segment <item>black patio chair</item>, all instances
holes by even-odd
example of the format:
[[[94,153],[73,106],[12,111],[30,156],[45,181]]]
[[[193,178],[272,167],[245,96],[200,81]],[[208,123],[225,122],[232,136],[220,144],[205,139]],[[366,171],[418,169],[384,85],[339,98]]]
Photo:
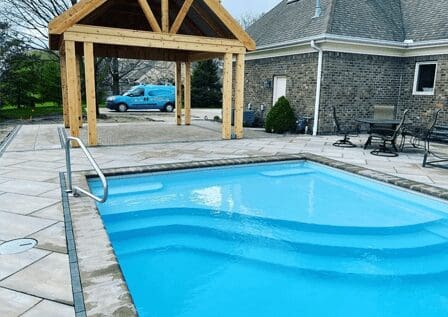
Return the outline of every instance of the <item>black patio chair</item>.
[[[339,140],[332,145],[336,147],[347,148],[353,148],[357,146],[350,141],[350,137],[355,137],[359,135],[359,133],[355,133],[351,127],[347,126],[342,127],[339,122],[336,112],[336,109],[333,105],[332,109],[333,119],[334,130],[335,134],[339,136],[343,136],[343,139]]]
[[[409,110],[407,108],[403,113],[402,119],[400,123],[395,130],[391,131],[391,134],[385,133],[387,134],[373,134],[372,137],[380,140],[378,148],[372,151],[371,150],[371,154],[377,156],[394,157],[398,157],[398,149],[396,143],[397,139],[400,135],[404,126]],[[386,132],[388,131],[383,131]]]
[[[424,141],[425,145],[425,152],[423,162],[423,167],[429,166],[443,168],[448,169],[448,154],[445,149],[434,147],[432,143],[445,143],[448,139],[448,127],[441,126],[437,126],[438,116],[442,110],[441,109],[435,112],[434,122],[432,126],[425,135]]]
[[[433,111],[432,119],[426,124],[413,126],[404,126],[401,134],[402,138],[400,146],[400,151],[403,151],[406,145],[406,141],[408,140],[411,147],[415,149],[424,149],[424,144],[432,134],[436,126],[441,109]]]

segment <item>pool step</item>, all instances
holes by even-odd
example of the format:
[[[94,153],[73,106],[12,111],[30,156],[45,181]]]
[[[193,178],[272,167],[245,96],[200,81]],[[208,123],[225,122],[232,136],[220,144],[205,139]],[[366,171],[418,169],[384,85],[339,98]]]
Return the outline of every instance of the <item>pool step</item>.
[[[358,234],[362,235],[366,234],[379,235],[419,232],[425,227],[441,222],[442,218],[436,218],[423,222],[404,225],[384,226],[343,226],[311,223],[278,219],[253,216],[240,213],[196,208],[166,208],[164,209],[156,209],[133,211],[126,211],[110,214],[102,215],[102,219],[106,222],[119,222],[123,223],[137,219],[142,222],[150,222],[159,217],[170,217],[173,221],[180,217],[185,217],[198,219],[199,216],[207,221],[224,220],[233,221],[236,225],[245,224],[252,224],[256,226],[261,226],[287,228],[303,231],[312,232],[320,232],[338,234]]]
[[[392,255],[401,255],[430,252],[447,247],[448,239],[440,235],[426,230],[435,225],[437,229],[439,224],[430,224],[421,227],[417,230],[409,232],[372,234],[338,233],[319,231],[302,230],[285,226],[273,225],[269,223],[254,221],[241,221],[225,217],[193,215],[168,215],[160,216],[152,215],[150,211],[147,216],[141,214],[131,217],[117,219],[117,217],[106,217],[105,221],[108,232],[112,239],[124,239],[141,235],[145,235],[153,229],[164,227],[177,227],[179,231],[187,230],[213,233],[218,232],[223,236],[237,236],[241,239],[274,241],[293,244],[298,248],[319,252],[338,252],[342,254],[357,254],[367,251],[371,254]]]
[[[238,239],[222,239],[216,236],[205,236],[190,232],[177,233],[165,228],[157,233],[145,236],[136,237],[125,240],[113,241],[114,248],[119,259],[128,256],[134,256],[139,253],[151,252],[156,249],[182,248],[198,252],[212,253],[232,257],[237,261],[250,261],[266,265],[272,265],[317,273],[332,274],[352,274],[376,277],[413,277],[443,274],[448,274],[448,253],[441,251],[428,256],[382,258],[374,256],[354,257],[327,255],[320,255],[297,251],[285,242],[284,248],[275,248],[246,241],[238,241]]]
[[[149,182],[145,183],[141,183],[129,184],[126,186],[114,186],[109,189],[109,198],[112,198],[116,196],[128,196],[130,191],[131,192],[136,195],[141,194],[147,194],[159,191],[163,189],[164,185],[159,182]],[[91,187],[93,191],[96,192],[98,191],[98,184]]]

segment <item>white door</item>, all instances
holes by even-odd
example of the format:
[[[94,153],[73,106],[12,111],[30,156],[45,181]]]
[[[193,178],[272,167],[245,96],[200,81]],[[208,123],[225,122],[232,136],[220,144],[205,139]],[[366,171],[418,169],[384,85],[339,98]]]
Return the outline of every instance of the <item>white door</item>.
[[[286,76],[276,76],[274,77],[273,94],[273,106],[277,102],[280,97],[285,96],[286,96],[286,92],[287,78]]]

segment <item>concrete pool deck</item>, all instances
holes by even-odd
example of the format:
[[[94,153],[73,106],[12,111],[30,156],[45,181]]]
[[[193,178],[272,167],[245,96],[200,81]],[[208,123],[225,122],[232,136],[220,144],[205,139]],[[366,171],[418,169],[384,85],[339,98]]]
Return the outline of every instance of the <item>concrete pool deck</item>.
[[[59,125],[31,125],[21,127],[0,158],[0,243],[17,238],[30,237],[39,240],[38,247],[24,253],[13,255],[0,255],[0,316],[75,316],[68,256],[66,246],[59,173],[65,169],[65,159],[58,132]],[[195,161],[302,153],[311,153],[434,186],[448,189],[448,170],[437,168],[421,168],[422,152],[406,152],[395,158],[376,157],[359,147],[354,149],[342,149],[331,146],[338,137],[328,136],[319,137],[301,136],[271,136],[259,131],[250,131],[249,139],[230,141],[220,141],[219,124],[198,122],[191,127],[178,128],[171,123],[157,123],[159,129],[163,129],[163,139],[157,139],[149,135],[155,126],[151,122],[146,125],[110,124],[102,126],[105,132],[119,132],[106,143],[118,145],[93,148],[91,152],[102,168],[114,168]],[[92,169],[79,150],[72,150],[74,172]],[[147,144],[119,145],[126,143],[141,143],[126,140],[132,133],[140,133],[148,138]],[[356,144],[361,145],[366,137],[354,138]],[[444,151],[448,152],[448,146],[443,146]]]

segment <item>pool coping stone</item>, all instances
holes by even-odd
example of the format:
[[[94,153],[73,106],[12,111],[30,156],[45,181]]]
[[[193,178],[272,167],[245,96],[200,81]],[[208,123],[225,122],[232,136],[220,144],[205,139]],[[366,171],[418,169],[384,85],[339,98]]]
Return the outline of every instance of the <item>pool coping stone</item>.
[[[138,316],[122,272],[94,201],[85,196],[79,197],[69,197],[65,191],[66,187],[64,173],[61,173],[61,184],[66,225],[67,244],[69,255],[76,315],[77,317],[92,316]],[[303,160],[321,164],[354,174],[447,201],[448,197],[448,190],[410,180],[313,154],[305,153],[296,154],[230,159],[226,159],[163,164],[147,166],[105,169],[104,173],[106,177],[120,176],[136,174],[186,170],[204,168],[223,167],[233,165],[240,165]],[[73,183],[77,184],[82,188],[88,188],[88,179],[98,176],[91,171],[82,171],[73,173]]]

